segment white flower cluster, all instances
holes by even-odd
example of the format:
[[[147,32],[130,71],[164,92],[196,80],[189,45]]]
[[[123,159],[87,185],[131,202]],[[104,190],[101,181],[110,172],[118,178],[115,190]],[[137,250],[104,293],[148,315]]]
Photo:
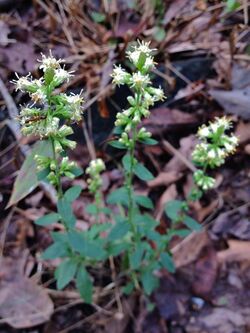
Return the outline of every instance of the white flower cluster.
[[[94,194],[96,194],[99,189],[101,188],[102,184],[101,172],[105,170],[105,165],[102,159],[98,158],[96,159],[91,161],[87,169],[86,168],[86,172],[89,176],[88,180],[87,178],[88,187],[89,191]]]
[[[198,137],[201,142],[197,144],[192,154],[192,157],[195,164],[200,167],[203,167],[204,171],[208,167],[213,168],[218,167],[225,163],[225,158],[229,155],[234,153],[236,149],[238,142],[238,138],[234,135],[229,135],[225,132],[232,127],[231,121],[225,117],[221,118],[217,118],[207,126],[204,125],[198,129]],[[212,177],[208,177],[203,170],[197,170],[194,175],[194,179],[197,185],[201,187],[204,190],[214,187],[215,181]]]
[[[136,72],[130,74],[120,66],[115,66],[112,75],[113,81],[117,86],[127,84],[134,92],[134,97],[130,96],[129,95],[128,100],[130,107],[122,112],[117,113],[115,125],[120,126],[124,128],[124,132],[119,141],[127,147],[130,145],[130,141],[128,133],[141,122],[142,118],[150,116],[149,108],[156,102],[164,99],[164,91],[160,88],[152,88],[150,78],[148,73],[154,66],[152,54],[155,50],[149,48],[149,43],[139,41],[137,45],[132,48],[132,50],[127,52],[127,56],[136,68]]]
[[[56,143],[58,151],[64,147],[74,147],[76,143],[69,143],[69,140],[64,140],[61,134],[65,132],[59,126],[59,118],[71,121],[72,122],[81,120],[83,109],[82,110],[83,99],[81,95],[70,94],[72,95],[61,94],[57,95],[52,93],[54,89],[63,83],[68,82],[72,74],[61,67],[62,59],[58,60],[52,56],[51,51],[48,57],[42,54],[42,59],[38,61],[42,64],[38,67],[44,72],[43,77],[38,80],[32,78],[31,74],[29,74],[25,77],[18,77],[12,82],[16,85],[16,89],[20,90],[23,92],[28,92],[33,103],[31,106],[23,108],[20,114],[20,122],[22,126],[22,133],[25,135],[37,135],[42,139],[51,136],[56,136],[62,138]],[[35,105],[39,106],[39,108],[33,106]]]

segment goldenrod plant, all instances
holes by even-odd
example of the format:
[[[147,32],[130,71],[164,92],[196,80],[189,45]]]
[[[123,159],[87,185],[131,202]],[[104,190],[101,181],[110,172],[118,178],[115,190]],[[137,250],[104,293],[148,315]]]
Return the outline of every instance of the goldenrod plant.
[[[58,93],[57,88],[62,84],[69,81],[73,74],[62,67],[62,59],[56,60],[51,54],[47,57],[43,55],[39,65],[44,75],[38,80],[29,75],[15,80],[16,88],[29,94],[32,102],[20,111],[20,121],[24,135],[36,135],[42,140],[50,142],[53,153],[51,157],[40,155],[35,156],[39,179],[45,179],[55,186],[58,195],[57,210],[38,219],[35,223],[41,226],[47,226],[56,222],[64,224],[64,232],[51,232],[53,243],[45,251],[42,256],[45,260],[61,258],[61,261],[55,272],[58,288],[62,289],[73,280],[85,302],[92,303],[94,278],[90,273],[90,268],[98,267],[108,259],[114,257],[119,257],[121,261],[121,270],[120,279],[114,282],[122,287],[124,293],[130,293],[135,289],[143,291],[148,296],[159,284],[157,271],[164,268],[173,273],[175,269],[169,246],[172,237],[177,235],[183,237],[193,230],[199,230],[200,226],[188,213],[188,202],[175,200],[167,204],[165,211],[172,222],[165,235],[158,233],[156,229],[159,223],[150,213],[154,208],[154,204],[148,196],[138,195],[134,189],[134,176],[141,181],[150,181],[155,176],[136,157],[136,145],[154,145],[158,142],[151,137],[151,133],[141,126],[142,119],[150,116],[150,109],[156,102],[165,100],[164,93],[161,87],[154,88],[149,74],[155,65],[153,54],[155,50],[150,48],[150,43],[139,42],[127,52],[127,58],[135,69],[132,73],[119,66],[115,66],[112,75],[113,83],[117,85],[127,85],[133,93],[127,98],[129,107],[116,115],[115,127],[116,140],[110,143],[113,147],[124,150],[122,161],[124,176],[124,184],[109,195],[105,203],[102,192],[102,173],[106,168],[103,160],[99,158],[92,160],[86,170],[88,188],[95,201],[85,209],[96,217],[96,222],[85,232],[76,229],[76,218],[73,213],[72,203],[81,193],[81,186],[74,186],[63,192],[61,177],[73,178],[80,175],[81,171],[74,162],[70,161],[67,155],[67,149],[75,149],[76,143],[67,137],[73,133],[70,123],[81,121],[83,99],[81,95]],[[237,142],[235,137],[226,133],[232,124],[224,117],[198,129],[199,142],[193,153],[193,161],[200,169],[194,173],[194,180],[199,189],[203,192],[215,187],[215,180],[207,174],[207,169],[222,165],[227,155],[234,152]],[[99,217],[101,213],[105,219],[105,223]],[[117,205],[119,209],[114,210],[112,205]],[[184,227],[180,229],[180,222]]]

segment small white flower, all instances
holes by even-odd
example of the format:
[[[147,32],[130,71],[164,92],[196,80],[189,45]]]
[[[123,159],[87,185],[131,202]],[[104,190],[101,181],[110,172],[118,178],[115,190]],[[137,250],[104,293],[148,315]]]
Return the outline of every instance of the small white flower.
[[[142,88],[146,87],[147,85],[151,83],[150,79],[148,75],[144,75],[140,72],[137,72],[132,74],[131,83],[131,87]]]
[[[133,50],[135,51],[128,51],[127,54],[128,57],[131,62],[136,66],[139,60],[141,52],[137,50]]]
[[[53,117],[50,122],[47,123],[47,126],[45,130],[45,136],[49,136],[57,133],[58,131],[59,123],[60,119],[56,117]]]
[[[148,71],[149,70],[155,67],[154,61],[153,57],[147,57],[145,62],[143,68]]]
[[[225,130],[230,129],[232,127],[232,123],[231,122],[228,118],[224,117],[219,118],[217,117],[216,116],[215,121],[219,127],[224,129]]]
[[[216,122],[214,122],[210,124],[210,129],[211,129],[213,133],[217,133],[217,132],[220,127],[220,125]]]
[[[201,138],[205,138],[209,137],[210,133],[209,127],[205,126],[203,126],[199,128],[198,132],[198,136]]]
[[[239,141],[237,137],[233,135],[229,138],[231,144],[236,145],[234,146],[238,145],[238,141]]]
[[[12,83],[14,83],[16,86],[16,90],[19,90],[23,92],[28,88],[26,87],[30,87],[32,84],[32,78],[30,72],[27,76],[21,77],[19,77],[17,73],[15,73],[17,78],[17,80],[13,80]]]
[[[37,61],[42,63],[41,64],[39,67],[41,69],[45,72],[48,69],[55,69],[53,70],[60,68],[60,63],[64,62],[63,61],[62,59],[57,59],[52,56],[52,53],[50,49],[50,55],[48,56],[43,55],[45,54],[40,54],[42,55],[42,59]]]
[[[36,103],[45,103],[47,101],[47,97],[45,93],[40,89],[38,89],[38,90],[30,95],[32,100]]]
[[[58,84],[60,84],[64,82],[69,82],[70,79],[73,75],[73,71],[69,72],[67,71],[63,68],[59,68],[57,69],[56,69],[54,78]]]
[[[42,79],[36,80],[38,79],[33,80],[33,79],[30,72],[27,76],[21,77],[20,78],[16,72],[16,74],[17,80],[14,80],[10,82],[16,85],[16,90],[19,90],[23,92],[27,91],[28,92],[34,92],[38,89],[42,87],[43,81]]]
[[[136,51],[137,50],[141,52],[142,52],[148,56],[149,56],[157,49],[153,49],[149,48],[150,42],[140,41],[138,41],[138,45],[134,47]]]
[[[151,95],[147,92],[145,92],[144,95],[144,101],[147,107],[151,106],[153,105],[155,101],[152,95]]]
[[[215,179],[211,177],[205,175],[203,171],[202,170],[198,170],[194,173],[194,177],[195,183],[205,191],[214,187],[215,183]]]
[[[66,99],[67,97],[67,102],[70,104],[72,104],[76,106],[80,106],[83,102],[84,101],[82,96],[79,94],[75,94],[71,93],[73,94],[67,96]]]
[[[155,100],[156,101],[160,101],[164,100],[165,96],[164,95],[164,91],[160,88],[154,88],[153,93],[154,91],[154,96],[153,96]]]
[[[83,108],[82,110],[82,105],[84,101],[83,97],[81,96],[81,92],[80,94],[73,94],[66,96],[66,100],[72,113],[72,118],[70,118],[74,121],[80,121],[82,118]]]
[[[215,159],[217,155],[216,154],[215,150],[214,149],[210,149],[212,150],[209,150],[207,155],[209,159]]]
[[[133,46],[133,50],[131,51],[127,51],[127,55],[130,61],[137,67],[140,57],[143,53],[144,57],[144,62],[143,67],[145,70],[149,70],[150,68],[154,67],[153,57],[151,57],[152,52],[156,49],[150,49],[149,46],[150,42],[146,42],[142,41],[143,42],[138,41],[138,44],[135,46]]]
[[[130,76],[120,65],[114,67],[113,72],[111,76],[113,79],[113,83],[118,84],[116,85],[121,85],[125,83],[126,83],[127,78]]]
[[[235,148],[235,145],[231,144],[227,142],[224,144],[224,145],[226,152],[230,154],[230,153],[234,152]]]

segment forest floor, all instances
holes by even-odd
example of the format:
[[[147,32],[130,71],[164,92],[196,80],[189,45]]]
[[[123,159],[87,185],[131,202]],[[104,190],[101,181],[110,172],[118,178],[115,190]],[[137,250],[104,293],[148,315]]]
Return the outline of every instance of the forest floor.
[[[84,1],[37,0],[29,1],[0,0],[0,210],[0,333],[64,333],[68,332],[109,333],[250,333],[250,107],[250,50],[249,3],[245,1],[234,11],[228,12],[224,1],[187,0],[161,1],[140,0]],[[25,198],[33,173],[24,174],[26,187],[16,189],[11,208],[5,209],[13,191],[14,180],[35,139],[22,138],[16,120],[20,104],[27,102],[26,97],[14,91],[12,83],[15,71],[19,75],[38,74],[37,59],[51,50],[54,56],[65,59],[67,68],[75,71],[74,81],[61,87],[62,91],[78,92],[83,88],[86,102],[83,122],[75,127],[75,137],[79,145],[71,156],[84,170],[95,153],[106,161],[107,169],[103,174],[103,192],[105,197],[121,184],[123,177],[118,165],[122,155],[106,145],[112,135],[115,114],[126,106],[128,92],[125,88],[113,89],[110,76],[114,64],[124,64],[127,45],[138,39],[151,40],[151,46],[157,49],[156,60],[158,64],[153,74],[153,83],[162,86],[168,98],[152,110],[152,114],[143,124],[160,144],[135,151],[137,155],[154,174],[155,179],[145,184],[135,179],[136,192],[150,197],[155,203],[154,217],[160,221],[160,232],[166,232],[169,222],[163,213],[165,204],[170,200],[186,198],[192,186],[193,167],[190,155],[197,140],[195,134],[199,126],[218,116],[228,115],[233,121],[235,134],[240,138],[236,154],[228,159],[225,165],[212,173],[216,178],[216,188],[205,195],[190,207],[190,214],[203,225],[203,232],[194,232],[184,239],[173,242],[172,251],[177,270],[174,275],[162,270],[160,288],[151,296],[156,308],[148,312],[142,295],[120,296],[123,314],[118,313],[116,296],[113,290],[105,289],[105,279],[109,280],[111,273],[109,266],[103,267],[96,286],[100,296],[94,305],[85,305],[72,284],[63,291],[56,291],[53,272],[58,262],[42,262],[39,256],[51,242],[50,231],[59,225],[48,228],[38,227],[32,222],[48,211],[55,209],[53,197],[48,189],[39,186]],[[93,200],[87,190],[86,177],[72,181],[82,186],[83,192],[73,205],[79,229],[85,230],[94,221],[84,208]],[[70,183],[64,182],[66,189]]]

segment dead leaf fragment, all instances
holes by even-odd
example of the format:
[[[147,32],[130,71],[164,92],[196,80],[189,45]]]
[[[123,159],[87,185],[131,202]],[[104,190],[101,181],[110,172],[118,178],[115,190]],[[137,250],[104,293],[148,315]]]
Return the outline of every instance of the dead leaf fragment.
[[[224,109],[228,113],[237,115],[245,119],[250,119],[249,103],[250,97],[250,69],[241,67],[235,64],[232,70],[232,83],[231,81],[232,89],[229,91],[225,90],[211,89],[209,92],[212,96]]]
[[[156,209],[156,220],[160,220],[164,211],[164,210],[166,203],[172,200],[176,199],[177,195],[177,191],[176,186],[174,183],[167,188],[161,196]]]
[[[167,186],[175,182],[182,177],[182,174],[175,171],[171,171],[167,172],[163,172],[159,173],[157,177],[147,183],[149,187],[154,188],[152,187],[163,186]]]
[[[23,328],[33,327],[48,321],[53,312],[54,307],[51,300],[47,294],[44,289],[35,284],[29,279],[20,277],[20,279],[14,283],[9,283],[1,284],[0,291],[0,316],[11,326],[18,329]]]
[[[30,279],[21,274],[20,270],[16,271],[13,267],[20,266],[15,260],[5,257],[1,263],[1,271],[6,273],[0,277],[2,277],[0,284],[0,315],[4,321],[11,326],[18,329],[23,328],[33,327],[48,321],[53,312],[54,308],[53,303],[44,289],[36,284]]]
[[[158,107],[160,108],[152,109],[150,117],[143,120],[142,125],[146,127],[153,135],[158,135],[162,132],[163,132],[167,129],[174,129],[181,126],[191,124],[197,123],[197,119],[195,115],[182,112],[176,109],[172,109],[164,107]]]
[[[195,264],[194,273],[194,279],[192,285],[192,289],[195,295],[204,298],[210,297],[210,294],[212,290],[216,280],[218,271],[218,263],[215,249],[213,248],[212,243],[202,249],[202,252],[200,257]]]
[[[207,246],[210,242],[208,235],[206,231],[203,231],[199,232],[194,232],[189,236],[187,237],[177,245],[173,248],[171,250],[174,260],[176,268],[181,268],[179,267],[185,266],[193,262],[199,257],[201,252],[203,248]]]
[[[226,308],[215,308],[212,312],[199,318],[198,317],[198,322],[193,323],[195,324],[190,323],[187,327],[187,332],[190,333],[201,333],[201,332],[205,333],[214,332],[219,333],[244,332],[239,328],[244,326],[246,323],[242,314],[231,310]]]
[[[218,258],[221,263],[225,262],[229,262],[248,261],[250,260],[250,254],[249,256],[250,250],[250,243],[249,241],[229,240],[228,243],[229,248],[225,250],[221,251],[218,252]]]

